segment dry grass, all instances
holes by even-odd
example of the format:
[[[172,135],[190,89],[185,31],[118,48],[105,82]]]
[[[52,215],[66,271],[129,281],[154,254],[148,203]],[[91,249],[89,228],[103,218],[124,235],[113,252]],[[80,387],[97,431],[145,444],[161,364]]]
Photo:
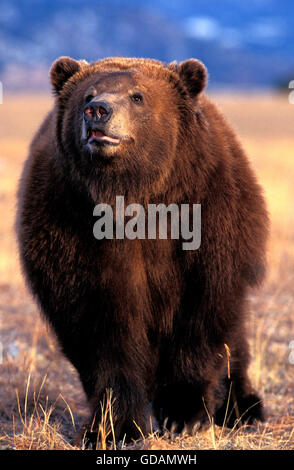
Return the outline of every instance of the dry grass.
[[[267,422],[254,428],[227,429],[211,425],[206,431],[197,432],[194,437],[165,435],[161,437],[152,434],[128,447],[136,449],[294,449],[294,367],[288,360],[290,352],[289,344],[294,337],[294,107],[288,104],[287,96],[236,96],[216,95],[215,99],[236,128],[264,187],[269,206],[272,222],[272,229],[268,253],[269,267],[267,280],[260,291],[251,293],[249,327],[252,358],[250,374],[254,384],[263,395],[268,416]],[[31,449],[74,449],[74,435],[89,412],[76,372],[60,353],[54,338],[40,318],[36,308],[24,286],[20,272],[13,229],[15,210],[15,192],[22,165],[27,153],[29,141],[51,104],[50,99],[42,96],[4,96],[4,103],[0,107],[0,204],[1,216],[0,239],[0,277],[1,341],[3,348],[3,362],[0,367],[0,448]],[[106,432],[102,425],[99,447],[105,447]],[[105,409],[109,415],[109,402]]]

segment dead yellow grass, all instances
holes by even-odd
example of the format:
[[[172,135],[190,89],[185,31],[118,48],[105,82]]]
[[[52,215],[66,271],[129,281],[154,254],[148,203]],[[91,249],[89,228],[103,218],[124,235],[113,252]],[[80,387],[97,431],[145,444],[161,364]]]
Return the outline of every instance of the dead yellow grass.
[[[213,97],[236,129],[263,185],[270,210],[272,227],[268,251],[269,266],[267,279],[261,290],[250,294],[250,315],[248,319],[252,357],[250,372],[254,384],[262,393],[267,411],[267,422],[253,429],[244,427],[230,430],[212,425],[206,430],[197,432],[194,437],[165,435],[160,437],[153,434],[129,446],[134,449],[294,449],[294,367],[289,360],[289,342],[294,339],[294,118],[294,106],[289,105],[287,96],[236,96],[218,95]],[[0,107],[0,207],[1,215],[0,238],[0,299],[1,341],[3,348],[3,362],[0,366],[0,446],[18,449],[74,449],[74,437],[88,413],[86,401],[75,370],[61,355],[54,338],[40,318],[35,305],[25,289],[20,271],[13,228],[15,213],[15,198],[17,183],[30,140],[53,102],[49,98],[42,96],[4,96],[4,102]],[[100,438],[100,447],[105,445],[105,435]]]

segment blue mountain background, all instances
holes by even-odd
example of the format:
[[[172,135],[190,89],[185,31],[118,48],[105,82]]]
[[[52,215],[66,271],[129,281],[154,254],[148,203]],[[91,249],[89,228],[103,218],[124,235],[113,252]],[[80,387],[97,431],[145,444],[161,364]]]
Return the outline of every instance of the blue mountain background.
[[[209,68],[209,87],[237,89],[244,88],[270,88],[294,77],[294,0],[288,0],[135,0],[94,0],[89,1],[72,0],[0,0],[0,79],[7,88],[42,88],[48,86],[48,70],[52,62],[61,55],[68,55],[78,59],[95,60],[108,56],[125,56],[152,57],[163,61],[184,60],[190,57],[197,57]]]

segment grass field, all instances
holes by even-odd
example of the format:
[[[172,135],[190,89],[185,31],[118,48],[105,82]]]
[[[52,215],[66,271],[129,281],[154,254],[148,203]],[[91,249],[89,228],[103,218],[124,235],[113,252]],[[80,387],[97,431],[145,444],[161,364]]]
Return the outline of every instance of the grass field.
[[[266,281],[259,291],[250,293],[250,317],[248,327],[252,357],[250,375],[254,385],[262,394],[267,412],[267,422],[254,428],[224,429],[213,425],[192,437],[167,435],[160,438],[152,435],[129,446],[138,449],[294,449],[294,365],[289,361],[290,349],[289,344],[294,338],[294,106],[289,105],[287,95],[241,95],[231,96],[219,94],[213,97],[238,132],[245,148],[255,167],[265,191],[271,216],[271,235],[268,251],[268,273]],[[74,449],[73,441],[76,431],[89,413],[83,392],[75,371],[60,353],[54,338],[39,316],[37,309],[25,288],[20,271],[13,227],[15,215],[15,195],[18,180],[31,138],[52,103],[51,99],[43,96],[4,96],[4,103],[0,105],[0,306],[2,362],[0,366],[0,448],[29,449]],[[106,445],[102,435],[101,446]]]

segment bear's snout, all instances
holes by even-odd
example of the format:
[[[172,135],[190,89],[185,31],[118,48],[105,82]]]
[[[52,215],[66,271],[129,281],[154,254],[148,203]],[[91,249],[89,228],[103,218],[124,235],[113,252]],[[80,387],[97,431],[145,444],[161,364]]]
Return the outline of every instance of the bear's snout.
[[[110,104],[104,101],[99,101],[93,100],[85,106],[83,114],[84,118],[86,122],[96,122],[103,123],[109,121],[112,115],[113,111],[113,109]]]

